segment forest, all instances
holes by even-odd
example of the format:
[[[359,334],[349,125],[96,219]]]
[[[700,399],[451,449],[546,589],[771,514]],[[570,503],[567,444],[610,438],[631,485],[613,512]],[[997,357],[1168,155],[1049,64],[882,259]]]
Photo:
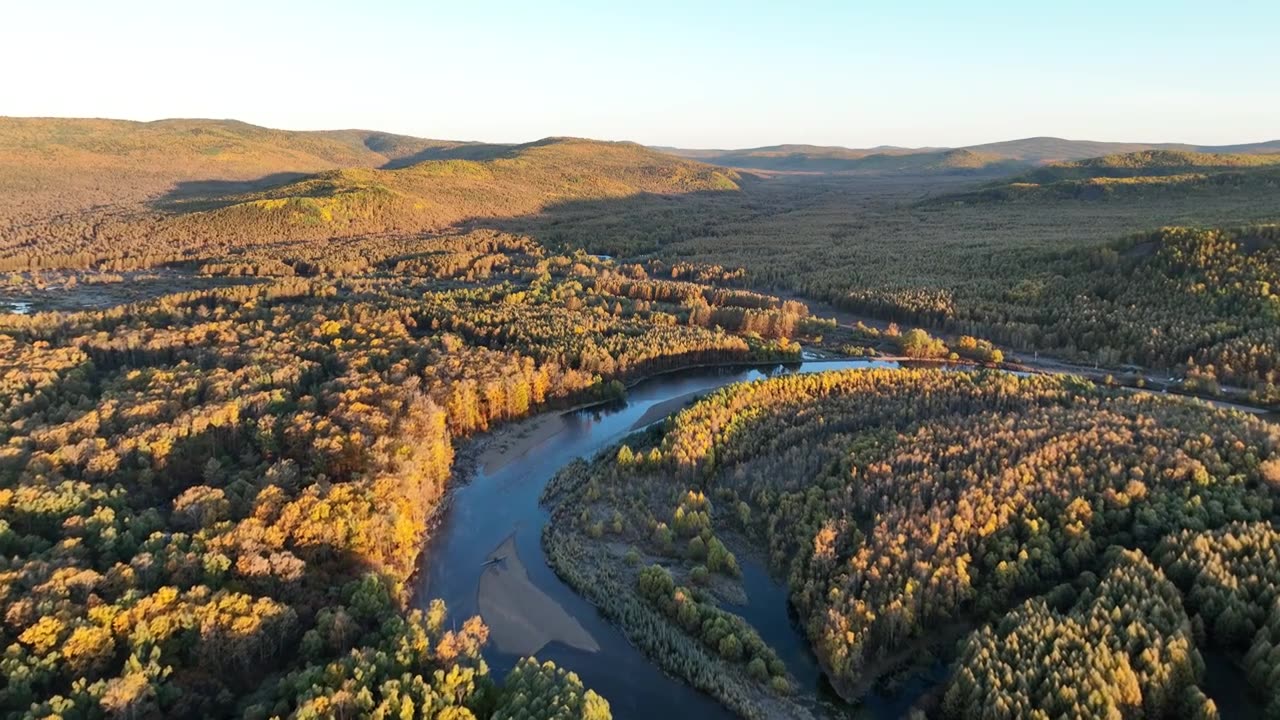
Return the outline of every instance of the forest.
[[[717,391],[593,458],[572,461],[541,491],[547,564],[656,665],[744,718],[823,717],[832,711],[775,637],[748,621],[748,578],[762,566],[781,587],[838,702],[859,702],[945,668],[911,708],[916,717],[1218,718],[1224,672],[1262,717],[1280,717],[1280,608],[1276,525],[1280,431],[1264,420],[1174,396],[1177,392],[1280,407],[1280,218],[1274,145],[1223,149],[1034,139],[919,152],[783,146],[728,153],[556,137],[517,145],[450,142],[368,131],[290,132],[226,121],[0,120],[0,312],[0,384],[0,715],[17,718],[607,718],[622,710],[541,651],[492,672],[488,626],[412,589],[452,491],[475,474],[475,448],[529,415],[619,404],[635,381],[682,368],[870,356],[901,358],[903,368],[782,376]],[[1125,382],[997,371],[1009,360],[1052,371],[1112,373]],[[1174,393],[1141,392],[1153,377]]]
[[[1182,399],[1108,389],[1074,378],[920,369],[876,369],[783,376],[719,390],[591,464],[568,468],[547,493],[554,514],[543,540],[557,572],[611,598],[603,607],[647,640],[640,646],[693,682],[737,697],[769,668],[770,653],[715,645],[724,636],[695,611],[725,594],[738,570],[733,550],[761,554],[786,583],[809,640],[838,692],[853,702],[927,653],[948,653],[941,637],[964,637],[939,707],[923,708],[950,717],[1217,717],[1200,686],[1205,672],[1199,649],[1219,648],[1239,658],[1263,703],[1271,701],[1272,644],[1256,634],[1269,623],[1280,581],[1273,542],[1280,481],[1280,431],[1266,421]],[[719,654],[707,659],[684,648],[699,641]],[[762,698],[743,715],[770,715]]]
[[[805,306],[750,292],[691,292],[687,283],[646,279],[642,267],[550,253],[531,239],[483,232],[385,246],[381,255],[340,254],[314,262],[310,275],[178,293],[101,310],[0,316],[0,526],[4,715],[18,717],[294,717],[605,718],[609,705],[568,672],[529,660],[501,684],[491,677],[480,653],[488,632],[480,618],[449,618],[444,604],[410,596],[408,584],[452,476],[456,444],[469,436],[537,411],[618,396],[631,378],[689,364],[798,358],[798,345],[788,337]],[[206,267],[207,272],[258,272],[269,260],[247,257],[235,266]],[[373,263],[342,276],[357,256]]]
[[[902,315],[932,327],[976,333],[1016,348],[1037,348],[1075,358],[1090,358],[1109,366],[1133,366],[1163,369],[1181,368],[1187,379],[1209,394],[1216,394],[1225,385],[1243,389],[1260,405],[1280,402],[1275,361],[1280,355],[1276,332],[1280,327],[1280,296],[1273,291],[1280,276],[1280,226],[1270,225],[1222,229],[1169,228],[1129,236],[1106,247],[1065,255],[1054,265],[1055,275],[1043,281],[1024,280],[1000,297],[973,302],[967,309],[941,293],[919,293],[890,299],[871,291],[855,291],[841,299],[841,305],[862,313]]]

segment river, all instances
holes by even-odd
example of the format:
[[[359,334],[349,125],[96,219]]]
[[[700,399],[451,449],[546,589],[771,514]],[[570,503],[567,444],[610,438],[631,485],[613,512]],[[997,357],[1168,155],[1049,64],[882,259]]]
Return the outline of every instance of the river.
[[[544,486],[563,467],[575,458],[589,458],[643,426],[674,412],[695,397],[727,385],[787,373],[805,373],[858,368],[897,368],[897,361],[845,360],[767,366],[690,369],[649,378],[632,387],[624,401],[556,414],[541,415],[499,430],[499,436],[517,439],[511,449],[477,465],[470,481],[453,488],[451,500],[422,555],[422,568],[413,591],[420,606],[433,598],[443,598],[455,623],[476,614],[484,615],[495,641],[486,646],[485,657],[497,678],[505,675],[522,655],[531,654],[578,674],[585,684],[608,699],[617,720],[660,717],[666,720],[736,717],[710,697],[667,675],[629,644],[622,633],[554,573],[543,556],[540,534],[550,515],[538,502]],[[842,715],[853,709],[834,700],[801,631],[790,616],[785,587],[771,578],[761,562],[743,557],[744,582],[749,604],[729,609],[745,617],[779,653],[805,690],[821,700],[825,709]],[[922,681],[909,681],[896,697],[865,697],[859,716],[899,718],[917,697],[942,680],[946,670],[940,665]],[[490,600],[495,593],[502,593],[501,604]],[[484,603],[479,589],[486,583]]]
[[[495,550],[511,539],[530,584],[577,622],[599,649],[592,652],[554,641],[535,650],[537,657],[578,673],[586,685],[609,699],[615,719],[662,717],[666,719],[735,717],[713,699],[666,675],[626,641],[623,635],[549,568],[541,550],[541,531],[550,516],[538,501],[545,484],[565,465],[576,458],[588,458],[626,437],[651,408],[678,398],[691,398],[729,384],[762,378],[781,373],[899,366],[892,362],[858,360],[802,363],[767,367],[706,368],[656,376],[631,387],[625,401],[560,414],[538,431],[538,441],[524,444],[519,453],[496,466],[479,466],[468,483],[454,488],[450,504],[423,553],[423,568],[414,591],[419,603],[442,597],[456,621],[480,612],[478,589]],[[760,570],[753,572],[752,587],[772,594],[752,602],[753,612],[781,617],[782,628],[771,624],[765,634],[775,642],[790,635],[787,648],[793,668],[804,639],[786,622],[786,594]],[[489,643],[484,656],[497,676],[505,675],[519,657]]]

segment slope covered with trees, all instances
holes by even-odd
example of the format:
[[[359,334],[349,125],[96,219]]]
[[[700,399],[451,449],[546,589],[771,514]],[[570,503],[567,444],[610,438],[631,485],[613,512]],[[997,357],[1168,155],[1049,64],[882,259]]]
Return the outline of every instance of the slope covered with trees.
[[[786,581],[809,639],[836,687],[849,699],[860,697],[881,677],[911,663],[949,628],[966,628],[992,618],[995,625],[968,639],[947,705],[960,717],[997,702],[1007,717],[1025,717],[1035,707],[1055,717],[1066,707],[1092,715],[1112,706],[1133,717],[1162,717],[1165,708],[1184,707],[1199,678],[1191,628],[1177,584],[1192,574],[1165,564],[1170,578],[1140,554],[1171,555],[1166,538],[1240,522],[1268,523],[1276,516],[1280,431],[1260,420],[1183,400],[1108,390],[1071,378],[925,370],[869,370],[779,377],[720,390],[669,420],[664,431],[637,438],[563,484],[578,489],[558,500],[546,544],[559,572],[558,552],[580,564],[602,564],[596,575],[626,578],[626,557],[599,547],[628,543],[681,581],[715,594],[719,575],[732,578],[736,564],[726,544],[754,547]],[[1226,610],[1211,605],[1202,624],[1213,640],[1237,644],[1243,619],[1214,622]],[[1095,699],[1065,669],[1042,687],[1043,670],[1060,662],[1100,671]],[[1247,621],[1260,628],[1271,599],[1248,594]],[[1248,564],[1263,587],[1273,587],[1280,568]],[[652,601],[655,592],[644,571],[630,592]],[[1136,551],[1128,556],[1104,552],[1113,544]],[[1192,589],[1185,603],[1199,608],[1201,595]],[[748,674],[730,666],[717,671],[732,677]],[[1054,589],[1077,577],[1083,587]],[[1001,667],[1028,674],[1020,681]],[[699,626],[683,624],[696,639]]]
[[[1215,707],[1196,684],[1203,681],[1204,662],[1195,646],[1192,627],[1178,591],[1141,552],[1120,552],[1096,586],[1086,586],[1073,603],[1074,587],[1061,586],[1051,600],[1069,606],[1060,612],[1045,598],[1030,599],[997,622],[972,634],[964,643],[954,679],[944,698],[943,713],[949,717],[964,718],[987,714],[994,718],[1049,718],[1067,716],[1125,718],[1216,718]]]
[[[984,707],[996,717],[1055,717],[1066,713],[1092,716],[1217,718],[1218,705],[1202,691],[1207,663],[1197,646],[1229,655],[1231,666],[1225,671],[1242,679],[1228,700],[1238,703],[1241,695],[1252,695],[1264,718],[1280,713],[1280,698],[1274,680],[1278,662],[1276,601],[1280,586],[1280,534],[1271,522],[1234,523],[1211,530],[1184,529],[1163,539],[1148,558],[1137,552],[1116,552],[1105,577],[1095,585],[1089,576],[1024,604],[999,621],[976,632],[965,642],[954,681],[946,694],[943,711],[953,717],[971,717]]]

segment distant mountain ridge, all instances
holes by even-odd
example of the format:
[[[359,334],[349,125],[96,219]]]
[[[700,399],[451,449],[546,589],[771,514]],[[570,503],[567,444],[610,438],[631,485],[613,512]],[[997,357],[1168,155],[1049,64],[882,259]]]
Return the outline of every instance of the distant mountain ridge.
[[[1208,146],[1174,143],[1133,143],[1069,140],[1050,137],[1034,137],[954,148],[901,148],[886,146],[862,149],[835,146],[781,145],[732,150],[655,147],[661,151],[722,166],[755,170],[793,172],[899,173],[965,171],[1006,172],[1056,162],[1081,160],[1101,156],[1147,151],[1170,151],[1212,153],[1251,154],[1280,152],[1280,140],[1223,146]]]
[[[524,146],[421,138],[370,130],[289,131],[266,128],[234,120],[170,119],[149,122],[72,118],[0,118],[0,215],[13,215],[21,207],[26,215],[43,215],[50,195],[56,195],[61,210],[136,202],[164,194],[174,196],[237,193],[274,186],[315,173],[346,168],[402,168],[424,160],[489,160]],[[932,147],[906,148],[883,145],[871,148],[786,144],[744,149],[691,149],[653,146],[652,150],[719,166],[760,171],[889,174],[1011,174],[1048,163],[1151,150],[1246,154],[1280,152],[1280,140],[1224,146],[1203,146],[1174,143],[1117,143],[1034,137],[954,148]]]

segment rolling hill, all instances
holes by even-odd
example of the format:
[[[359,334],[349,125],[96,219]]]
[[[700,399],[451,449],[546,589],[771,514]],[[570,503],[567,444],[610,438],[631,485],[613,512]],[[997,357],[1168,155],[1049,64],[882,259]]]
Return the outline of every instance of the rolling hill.
[[[11,270],[76,267],[142,267],[214,254],[234,248],[277,242],[412,233],[442,229],[472,218],[523,216],[566,201],[615,199],[644,194],[664,195],[737,189],[738,173],[653,151],[632,143],[613,143],[567,138],[552,138],[516,146],[477,146],[439,143],[424,147],[425,141],[396,141],[391,154],[369,149],[360,134],[327,133],[314,140],[314,151],[304,155],[297,144],[275,143],[263,155],[281,163],[297,152],[295,167],[335,161],[361,164],[313,173],[258,189],[232,182],[202,183],[202,189],[163,202],[56,215],[0,232],[0,265]],[[403,164],[409,150],[429,159]],[[234,156],[249,156],[250,151],[238,147]],[[71,174],[76,165],[66,164],[61,174]],[[129,152],[113,152],[112,158],[129,157]],[[401,166],[380,169],[375,164]]]
[[[852,149],[843,147],[796,144],[788,144],[740,150],[687,149],[668,147],[654,147],[659,151],[724,166],[746,169],[782,171],[828,172],[848,170],[870,156],[887,156],[914,154],[921,151],[903,148]]]
[[[1157,149],[1184,150],[1202,149],[1191,145],[1113,142],[1070,140],[1052,137],[1033,137],[975,145],[970,148],[976,151],[991,153],[999,156],[1032,164],[1038,164],[1076,160],[1112,154],[1118,154]]]
[[[860,159],[856,162],[858,172],[888,174],[954,174],[999,173],[1010,172],[1024,166],[1020,163],[992,153],[963,149],[931,150],[923,152],[907,152],[875,153]]]
[[[1143,150],[1139,151],[1046,165],[972,191],[941,196],[928,202],[995,202],[1048,199],[1100,200],[1153,194],[1188,193],[1217,189],[1271,191],[1280,186],[1280,152],[1269,154],[1235,154],[1166,150]]]
[[[26,221],[103,205],[117,206],[211,192],[241,192],[326,170],[347,167],[382,167],[411,163],[424,153],[465,149],[466,143],[436,141],[372,131],[348,130],[310,132],[275,130],[230,120],[196,120],[180,119],[140,122],[116,120],[0,117],[0,227],[18,217]]]
[[[1270,154],[1237,154],[1166,150],[1145,150],[1135,152],[1108,155],[1075,161],[1055,163],[1030,171],[1012,181],[1045,184],[1069,180],[1081,180],[1093,178],[1117,178],[1173,175],[1194,172],[1212,172],[1262,167],[1280,164],[1280,150]]]
[[[203,224],[250,222],[297,229],[320,227],[328,234],[347,234],[353,226],[359,232],[396,232],[442,228],[469,218],[514,216],[535,212],[554,203],[578,199],[620,198],[642,193],[667,194],[738,189],[736,173],[658,153],[632,143],[614,143],[568,138],[551,138],[492,153],[482,159],[449,159],[427,160],[396,169],[346,169],[331,171],[259,192],[227,198],[225,206],[188,216],[189,220]]]
[[[227,120],[168,120],[145,123],[109,120],[0,118],[0,268],[8,270],[69,267],[135,268],[226,253],[229,249],[266,243],[420,232],[441,229],[472,219],[528,216],[567,202],[738,189],[741,176],[719,165],[876,177],[1006,176],[1022,172],[1015,181],[985,187],[963,200],[1003,200],[1034,196],[1090,197],[1139,192],[1180,192],[1209,187],[1273,187],[1280,170],[1263,151],[1280,149],[1280,142],[1236,146],[1234,155],[1206,154],[1194,150],[1034,138],[955,149],[878,147],[863,150],[790,144],[739,151],[697,150],[660,151],[638,145],[555,137],[519,145],[440,141],[362,130],[302,132],[275,130]],[[769,203],[792,203],[805,192],[787,185]],[[1117,147],[1142,150],[1087,160],[1079,157]],[[1058,164],[1045,164],[1047,157],[1073,156]]]
[[[1251,154],[1280,152],[1280,140],[1267,142],[1216,147],[1166,143],[1123,143],[1067,140],[1049,137],[1035,137],[955,148],[914,148],[882,147],[867,149],[805,145],[785,145],[733,150],[658,148],[663,151],[713,164],[736,168],[785,172],[830,172],[879,174],[888,173],[909,174],[978,171],[996,173],[1031,167],[1051,162],[1070,161],[1108,155],[1158,150],[1194,152]],[[958,157],[953,153],[968,153]]]

